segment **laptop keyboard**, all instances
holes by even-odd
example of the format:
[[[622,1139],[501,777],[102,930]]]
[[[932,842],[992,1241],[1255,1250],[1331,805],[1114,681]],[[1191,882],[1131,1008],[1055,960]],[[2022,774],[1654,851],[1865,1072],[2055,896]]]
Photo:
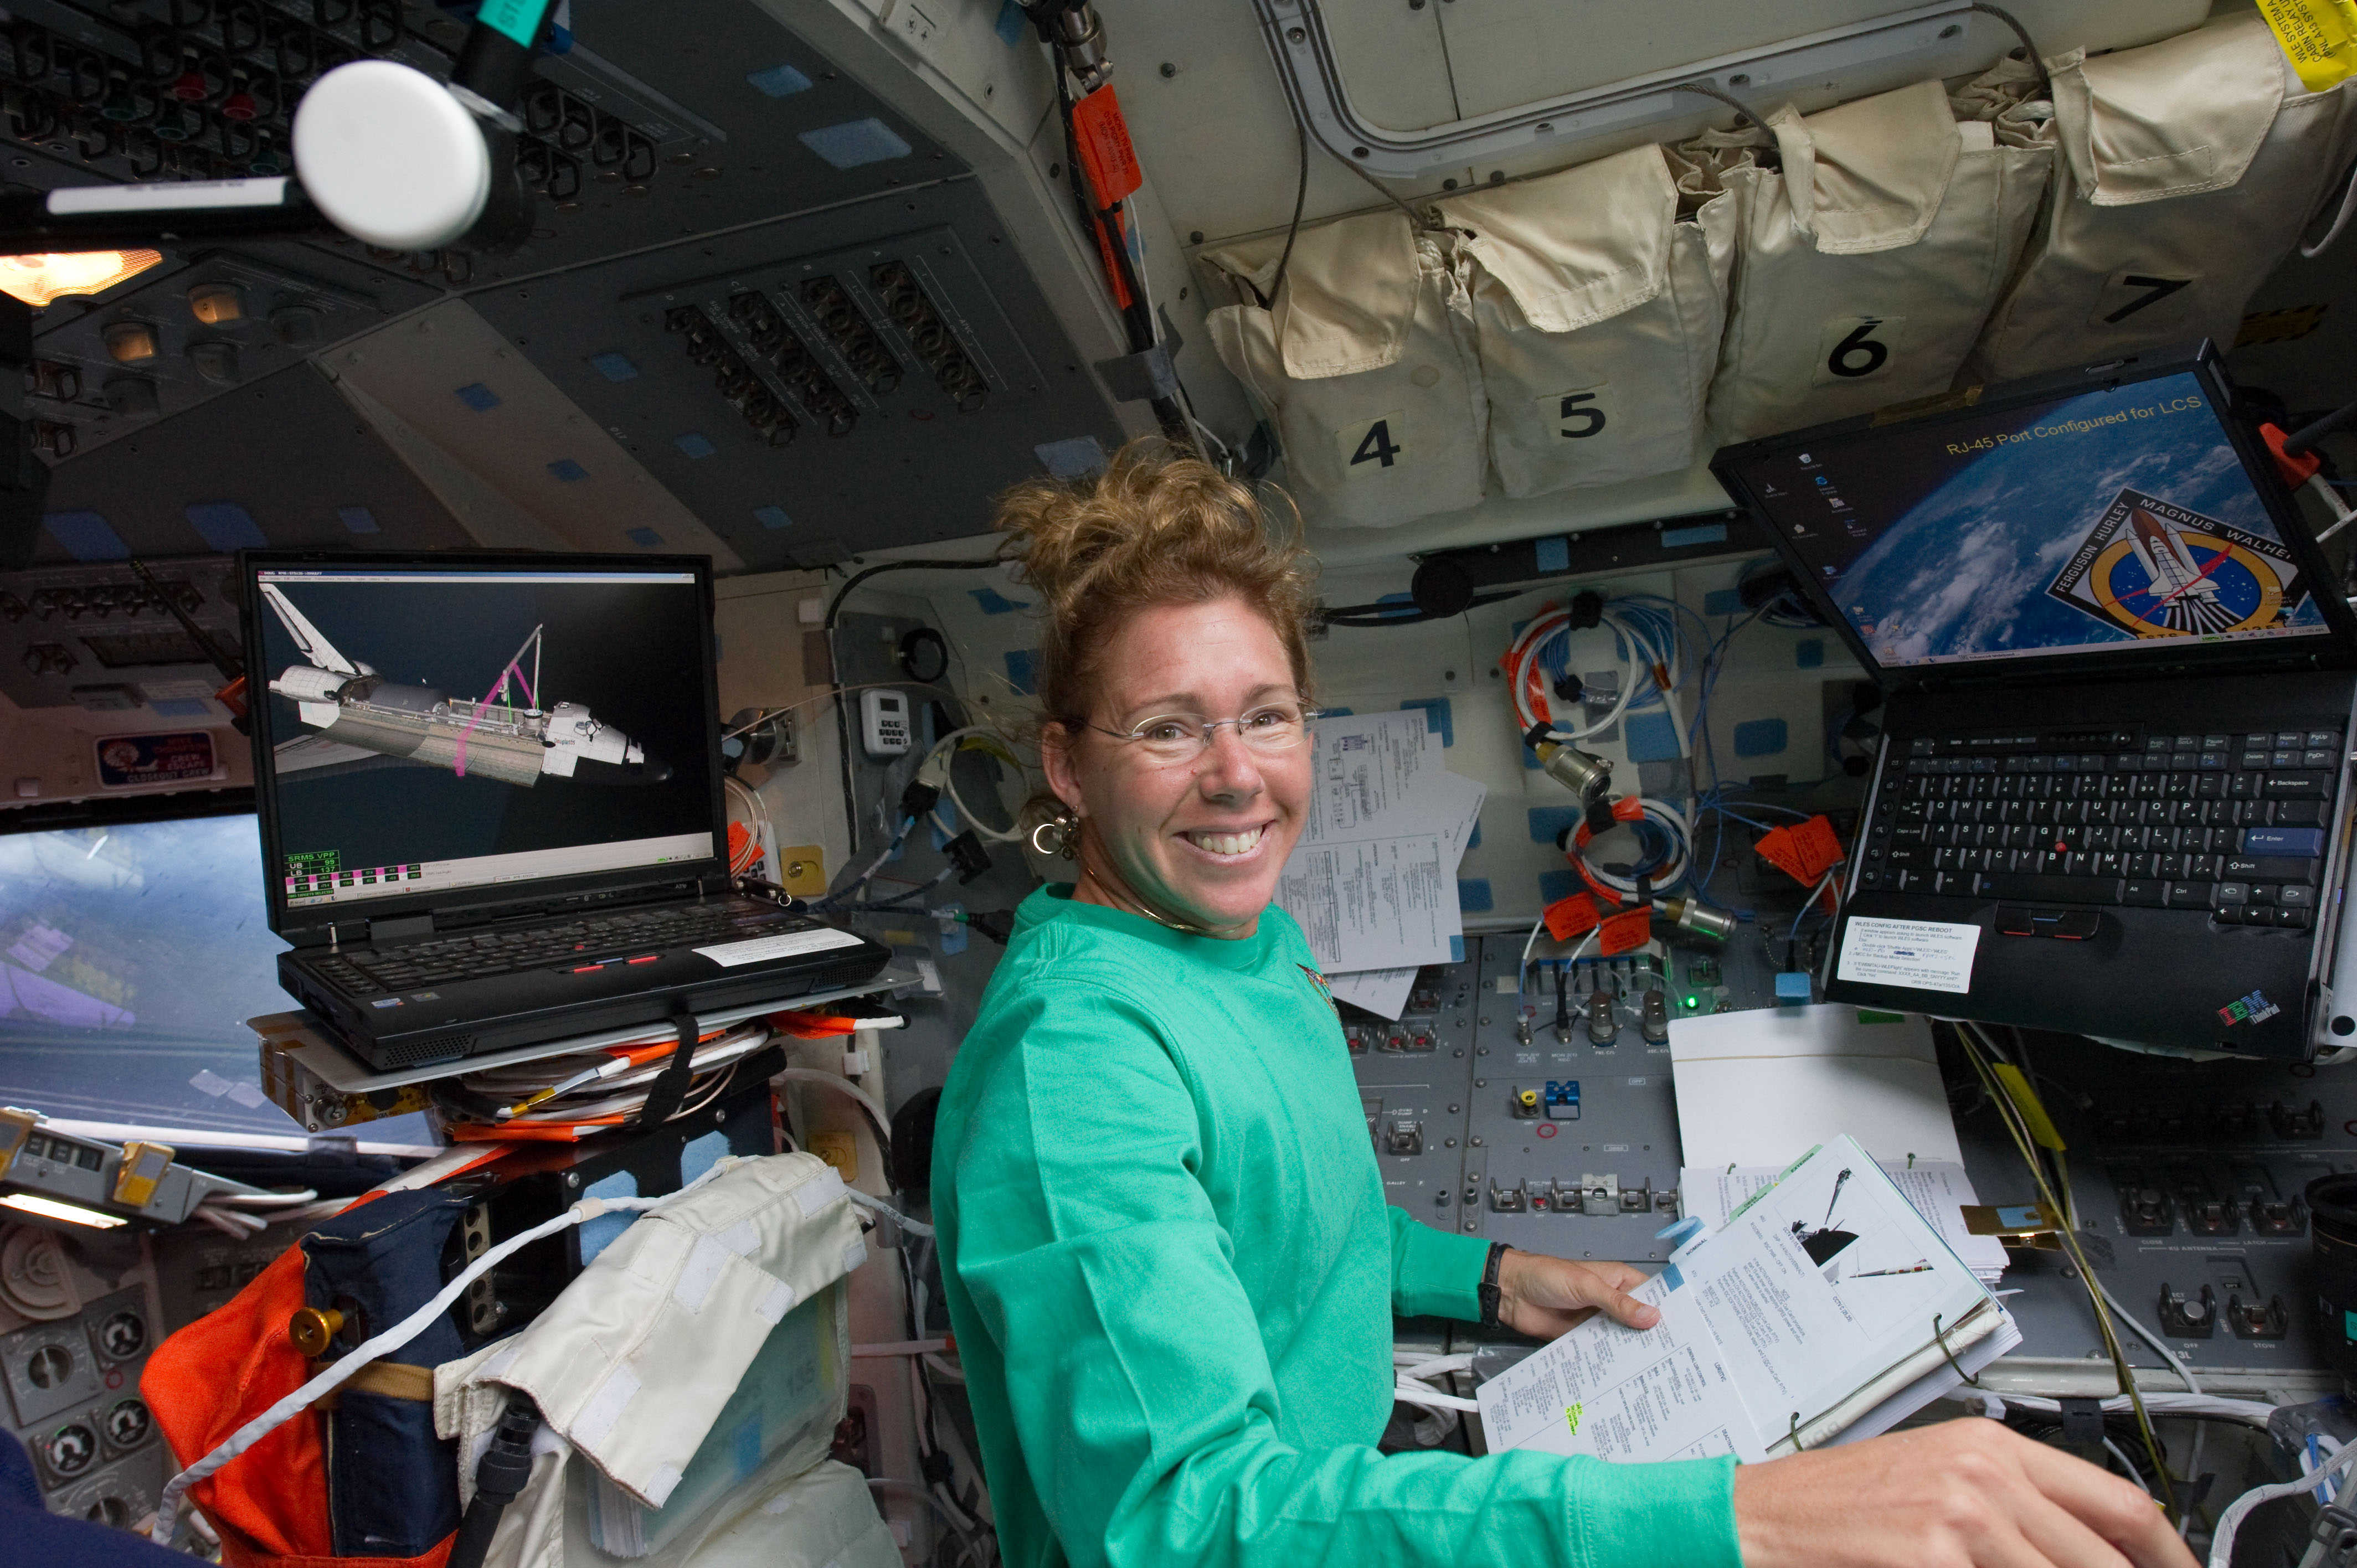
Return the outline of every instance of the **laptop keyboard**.
[[[1917,737],[1888,761],[1857,886],[1871,889],[2029,903],[2199,909],[2221,923],[2311,929],[2345,746],[2339,718],[2261,734],[2138,735],[2132,731],[2073,733],[2069,739],[2090,749],[2061,751],[2050,739],[2032,735]]]
[[[350,995],[361,996],[549,968],[563,972],[593,972],[609,966],[651,962],[669,949],[735,938],[784,918],[785,913],[731,902],[617,911],[557,925],[438,936],[420,942],[314,957],[307,961],[313,972]]]

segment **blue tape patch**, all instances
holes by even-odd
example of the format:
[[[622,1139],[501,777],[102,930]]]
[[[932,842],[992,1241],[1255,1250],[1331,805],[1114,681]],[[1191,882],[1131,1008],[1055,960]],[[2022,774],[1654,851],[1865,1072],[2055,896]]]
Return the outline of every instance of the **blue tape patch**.
[[[1798,640],[1793,647],[1796,667],[1803,669],[1822,668],[1825,660],[1825,649],[1823,639],[1812,638]]]
[[[1583,819],[1584,811],[1577,806],[1527,808],[1529,832],[1532,842],[1554,845],[1559,834],[1577,828]]]
[[[208,716],[210,712],[207,703],[201,698],[151,698],[147,705],[156,715],[164,717],[200,718]]]
[[[952,919],[936,919],[936,945],[941,954],[946,956],[961,953],[966,949],[969,938],[967,927],[963,921]],[[952,913],[963,913],[963,903],[951,903],[940,907]]]
[[[1682,1272],[1678,1265],[1673,1263],[1664,1265],[1662,1272],[1668,1283],[1667,1289],[1674,1292],[1683,1287],[1684,1280]]]
[[[1712,616],[1731,616],[1742,613],[1745,607],[1738,589],[1730,587],[1708,591],[1705,596],[1704,607],[1706,613]]]
[[[633,543],[643,548],[654,548],[663,544],[663,538],[653,529],[641,526],[626,531],[625,536]]]
[[[1774,993],[1779,1004],[1806,1004],[1812,1000],[1813,993],[1812,978],[1807,972],[1781,972],[1774,978]]]
[[[674,437],[673,443],[676,449],[691,459],[707,457],[716,454],[717,449],[712,441],[701,434],[691,432]]]
[[[1083,435],[1035,445],[1035,456],[1052,477],[1062,478],[1084,478],[1104,471],[1108,465],[1103,448],[1093,436]]]
[[[1568,572],[1569,568],[1568,540],[1566,536],[1555,536],[1534,541],[1534,569],[1543,574]]]
[[[1035,36],[1028,16],[1018,0],[1004,0],[993,29],[1002,43],[1011,48],[1020,45],[1027,37]]]
[[[576,1227],[581,1260],[585,1267],[620,1234],[638,1216],[627,1211],[600,1215]],[[588,1186],[583,1196],[600,1198],[627,1198],[640,1196],[635,1175],[626,1170],[614,1173]]]
[[[1567,869],[1543,873],[1538,879],[1540,896],[1543,905],[1552,905],[1582,890],[1583,886],[1576,873]]]
[[[1487,913],[1494,908],[1494,897],[1491,882],[1485,878],[1458,879],[1458,886],[1460,911],[1466,913]]]
[[[269,542],[257,522],[242,506],[233,502],[192,503],[184,510],[188,521],[216,553],[228,553],[240,549],[266,549]]]
[[[752,515],[765,529],[782,530],[790,528],[792,522],[791,516],[780,507],[770,505],[753,509]]]
[[[781,99],[808,90],[813,85],[810,78],[791,64],[782,63],[748,74],[746,81],[760,92],[772,99]]]
[[[1659,538],[1663,548],[1679,548],[1706,543],[1724,542],[1728,536],[1724,521],[1711,522],[1663,529]]]
[[[1480,844],[1482,832],[1480,822],[1478,815],[1465,846],[1468,851],[1479,848]]]
[[[1635,763],[1667,761],[1676,759],[1680,756],[1675,727],[1664,712],[1650,711],[1624,714],[1624,746],[1630,760]]]
[[[578,482],[589,478],[588,471],[575,459],[565,457],[546,464],[547,471],[562,482]]]
[[[797,139],[833,167],[844,169],[905,157],[911,154],[911,145],[880,120],[871,117],[800,133]]]
[[[1428,728],[1440,736],[1444,748],[1453,746],[1454,738],[1452,712],[1450,699],[1441,698],[1403,701],[1400,704],[1401,709],[1421,709],[1426,713]]]
[[[500,406],[502,400],[483,382],[475,382],[454,389],[454,394],[468,407],[477,412],[487,412]]]
[[[619,382],[637,378],[640,372],[634,362],[620,350],[610,350],[589,357],[588,363],[609,381]]]
[[[1014,687],[1016,694],[1028,696],[1036,693],[1039,650],[1027,649],[1008,651],[1003,656],[1009,679]]]
[[[991,586],[968,590],[984,614],[994,616],[1028,608],[1028,603],[1008,600]]]
[[[1789,733],[1786,721],[1779,716],[1739,722],[1733,726],[1732,737],[1735,753],[1738,757],[1757,757],[1781,754],[1789,747]]]
[[[1352,708],[1346,706],[1334,706],[1332,707],[1322,707],[1318,710],[1322,716],[1332,717],[1351,716],[1354,712]]]
[[[703,1134],[684,1144],[680,1152],[680,1178],[683,1186],[692,1183],[703,1176],[731,1152],[726,1133],[716,1130]]]
[[[93,510],[50,512],[44,517],[44,527],[77,561],[85,562],[128,559],[130,552],[102,514]]]
[[[339,520],[349,532],[355,534],[372,534],[380,532],[380,526],[370,509],[360,505],[336,508]]]
[[[1454,935],[1449,938],[1450,947],[1450,962],[1464,962],[1466,950],[1462,935]]]

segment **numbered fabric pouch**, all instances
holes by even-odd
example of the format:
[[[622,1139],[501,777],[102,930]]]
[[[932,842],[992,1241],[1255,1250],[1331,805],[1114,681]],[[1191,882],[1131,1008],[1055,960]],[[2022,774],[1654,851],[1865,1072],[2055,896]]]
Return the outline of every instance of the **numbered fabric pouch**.
[[[2047,147],[2007,145],[1986,121],[1957,121],[1942,83],[1932,80],[1803,117],[1787,105],[1769,119],[1781,167],[1729,166],[1724,183],[1744,199],[1741,245],[1725,341],[1710,402],[1710,427],[1718,441],[1743,440],[1860,413],[1947,391],[2019,261],[2046,188],[2052,155]],[[1696,163],[1725,153],[1683,149]]]
[[[2077,51],[2050,60],[2057,160],[2055,189],[2042,233],[1974,354],[1975,378],[1999,381],[2205,337],[2231,348],[2252,293],[2289,251],[2310,217],[2337,196],[2357,132],[2351,84],[2307,94],[2260,16],[2248,10],[2155,44],[2088,59]]]
[[[1488,403],[1491,457],[1506,495],[1523,497],[1685,469],[1693,461],[1717,351],[1738,220],[1737,199],[1717,194],[1686,220],[1662,148],[1647,145],[1547,177],[1487,190],[1442,204],[1444,215],[1460,240]]]
[[[1469,302],[1450,235],[1414,233],[1405,215],[1388,210],[1343,220],[1299,232],[1271,311],[1251,302],[1214,310],[1208,318],[1218,353],[1268,412],[1284,448],[1288,485],[1310,521],[1341,526],[1388,527],[1474,505],[1483,497],[1487,465],[1486,408]],[[1275,285],[1285,238],[1279,235],[1207,253],[1206,262],[1235,282],[1241,297],[1265,296]]]

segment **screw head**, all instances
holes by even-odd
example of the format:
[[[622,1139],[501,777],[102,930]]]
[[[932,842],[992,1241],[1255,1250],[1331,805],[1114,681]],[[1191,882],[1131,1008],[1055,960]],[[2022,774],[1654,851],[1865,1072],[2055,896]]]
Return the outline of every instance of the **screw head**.
[[[1178,74],[1178,68],[1173,62],[1161,62],[1158,68],[1159,75],[1166,80],[1173,78]]]
[[[1287,28],[1286,35],[1287,41],[1296,45],[1303,43],[1306,39],[1306,30],[1298,27]]]
[[[1204,240],[1204,231],[1200,230],[1190,231],[1189,242],[1197,244],[1202,243]]]

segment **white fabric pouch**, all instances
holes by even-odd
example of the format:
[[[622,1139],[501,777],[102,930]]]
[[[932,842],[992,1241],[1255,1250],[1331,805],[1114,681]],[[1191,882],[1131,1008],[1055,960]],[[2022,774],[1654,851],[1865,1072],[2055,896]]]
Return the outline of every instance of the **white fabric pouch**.
[[[650,1509],[662,1508],[772,1330],[791,1310],[856,1267],[866,1256],[856,1214],[835,1171],[813,1155],[791,1154],[728,1162],[712,1181],[631,1223],[526,1329],[476,1356],[436,1369],[436,1427],[443,1435],[474,1440],[495,1426],[511,1389],[531,1394],[554,1434],[598,1470],[605,1480]],[[462,1495],[471,1495],[470,1441],[460,1444]]]
[[[2246,8],[2170,39],[2089,59],[2077,51],[2048,61],[2055,88],[2052,133],[2059,156],[2055,191],[2041,234],[1974,354],[1975,379],[2001,381],[2205,337],[2231,349],[2251,295],[2296,243],[2303,226],[2337,192],[2357,136],[2357,82],[2307,94],[2262,17]]]
[[[1447,232],[1416,234],[1402,212],[1387,209],[1302,230],[1296,239],[1281,288],[1275,274],[1286,243],[1281,233],[1205,253],[1204,263],[1228,280],[1241,304],[1211,310],[1208,320],[1219,356],[1266,410],[1283,446],[1287,484],[1309,521],[1343,526],[1388,527],[1478,504],[1485,491],[1487,412],[1461,262]],[[1271,310],[1256,303],[1275,289]]]
[[[1984,120],[1957,121],[1942,83],[1932,80],[1803,117],[1787,105],[1769,118],[1781,169],[1731,154],[1724,137],[1687,144],[1676,151],[1686,164],[1714,168],[1742,204],[1741,240],[1724,346],[1710,399],[1710,429],[1719,442],[1750,439],[1946,392],[2018,263],[2048,183],[2051,150],[2003,138]]]
[[[1441,204],[1461,245],[1487,401],[1490,455],[1506,495],[1523,497],[1684,469],[1693,460],[1721,332],[1738,218],[1737,199],[1718,192],[1682,219],[1680,196],[1661,147],[1643,145],[1544,177],[1476,192]]]

